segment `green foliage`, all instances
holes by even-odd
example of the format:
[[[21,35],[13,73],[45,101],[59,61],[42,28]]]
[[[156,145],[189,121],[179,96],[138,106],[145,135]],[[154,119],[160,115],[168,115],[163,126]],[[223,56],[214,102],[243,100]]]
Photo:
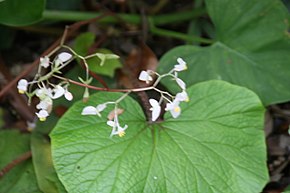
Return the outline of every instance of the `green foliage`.
[[[165,72],[172,68],[173,62],[177,57],[181,57],[188,62],[189,68],[188,74],[184,73],[181,77],[190,85],[202,81],[212,79],[222,79],[238,85],[244,86],[256,92],[262,100],[265,105],[283,102],[290,100],[290,91],[289,87],[290,73],[289,63],[290,59],[290,42],[288,30],[288,15],[284,7],[280,1],[266,0],[262,2],[252,1],[207,0],[206,3],[209,14],[215,26],[216,36],[217,42],[209,47],[187,46],[182,46],[172,49],[162,57],[159,67],[160,72]],[[174,85],[163,82],[170,89],[175,91]]]
[[[120,108],[125,109],[124,113],[118,116],[120,123],[128,124],[127,135],[122,138],[117,137],[109,138],[111,130],[106,124],[106,115],[113,109],[108,107],[102,113],[103,117],[93,116],[81,116],[80,114],[84,106],[95,105],[119,98],[121,95],[117,93],[105,93],[101,92],[93,95],[87,103],[77,102],[70,109],[60,120],[51,134],[53,160],[60,179],[69,192],[186,192],[205,193],[216,192],[231,193],[236,192],[245,193],[261,191],[268,179],[266,164],[266,155],[263,129],[263,121],[264,109],[258,97],[252,92],[244,88],[232,85],[222,81],[209,81],[192,86],[187,90],[191,101],[182,105],[182,114],[177,120],[166,114],[164,122],[150,124],[146,122],[142,109],[132,98],[127,98],[120,103]]]
[[[26,26],[35,23],[41,19],[42,17],[42,13],[44,9],[45,5],[45,0],[31,0],[27,1],[19,0],[7,0],[0,2],[0,23],[3,24],[13,26]]]
[[[110,50],[106,49],[99,49],[97,50],[96,51],[96,56],[88,59],[87,60],[88,65],[90,70],[98,74],[106,75],[112,77],[114,76],[114,73],[116,69],[122,66],[121,62],[120,62],[119,58],[114,57],[113,53]],[[93,44],[95,39],[95,35],[89,31],[78,36],[76,39],[74,46],[75,51],[80,55],[84,56],[88,54],[89,49]]]
[[[10,171],[3,176],[0,180],[0,192],[11,193],[21,192],[22,193],[40,193],[36,181],[35,173],[31,159],[29,159],[20,164],[15,167]],[[1,156],[0,161],[0,168],[4,167],[20,156],[24,153],[28,152],[30,148],[30,135],[24,135],[14,130],[0,131],[0,152]]]
[[[66,191],[61,183],[58,178],[54,169],[52,161],[51,154],[50,144],[48,140],[44,137],[41,135],[34,132],[31,138],[31,146],[33,157],[33,162],[37,179],[38,185],[42,192],[45,193],[65,193]]]

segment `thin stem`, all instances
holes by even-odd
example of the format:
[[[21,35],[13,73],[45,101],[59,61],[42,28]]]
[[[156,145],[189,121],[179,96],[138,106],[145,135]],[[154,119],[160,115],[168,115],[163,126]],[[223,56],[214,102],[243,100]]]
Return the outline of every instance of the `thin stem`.
[[[31,151],[29,151],[21,155],[15,159],[13,160],[3,168],[1,169],[0,174],[0,180],[1,178],[2,177],[12,169],[19,164],[30,158],[32,155]]]
[[[80,86],[88,88],[94,90],[100,91],[115,92],[138,92],[150,90],[154,89],[155,88],[151,86],[149,87],[138,88],[132,89],[115,89],[109,88],[97,87],[90,85],[84,84],[73,80],[56,75],[53,75],[54,77],[70,83]]]
[[[120,103],[121,101],[131,93],[131,91],[128,92],[123,95],[117,100],[116,99],[116,104]]]
[[[94,13],[75,11],[67,11],[45,10],[42,15],[43,20],[62,21],[79,21],[91,19],[101,15],[101,13]],[[164,14],[162,15],[150,16],[156,25],[162,25],[179,22],[193,19],[202,15],[206,14],[206,9],[202,8],[198,8],[200,9],[195,9],[191,11],[186,11],[175,13]],[[121,18],[125,22],[129,23],[134,24],[141,24],[142,20],[140,15],[136,14],[114,14],[117,16],[110,15],[99,20],[98,21],[98,22],[105,23],[119,23]]]
[[[163,29],[161,28],[157,28],[154,23],[153,20],[149,20],[150,24],[150,29],[151,33],[158,35],[170,37],[180,39],[186,41],[190,41],[199,42],[207,44],[212,44],[215,42],[212,40],[196,36],[190,35],[189,35],[182,33],[170,30]]]

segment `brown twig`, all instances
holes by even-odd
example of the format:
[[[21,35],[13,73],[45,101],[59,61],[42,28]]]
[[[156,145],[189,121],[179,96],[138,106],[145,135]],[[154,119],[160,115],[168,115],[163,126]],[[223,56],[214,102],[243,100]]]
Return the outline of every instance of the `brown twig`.
[[[11,104],[14,108],[19,114],[22,117],[26,120],[32,122],[34,118],[34,114],[32,109],[27,105],[27,103],[16,90],[17,89],[9,89],[7,93],[7,97]],[[7,69],[3,59],[2,58],[0,54],[0,71],[4,77],[5,81],[5,82],[9,82],[13,80],[13,79],[8,69]]]
[[[152,86],[148,87],[137,88],[131,89],[118,89],[108,88],[98,87],[86,84],[84,84],[80,82],[75,81],[70,79],[55,75],[53,75],[54,77],[65,81],[79,86],[86,87],[90,89],[99,91],[116,92],[139,92],[143,91],[152,90],[153,88]]]
[[[0,179],[7,173],[12,169],[19,164],[32,157],[32,152],[30,151],[27,152],[21,155],[15,159],[13,160],[9,163],[3,168],[1,169],[0,174]]]

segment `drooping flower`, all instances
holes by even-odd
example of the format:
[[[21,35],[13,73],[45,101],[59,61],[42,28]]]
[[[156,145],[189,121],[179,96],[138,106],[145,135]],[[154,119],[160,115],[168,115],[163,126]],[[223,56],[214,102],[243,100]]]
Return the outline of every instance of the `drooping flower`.
[[[51,90],[49,87],[48,92],[49,96],[53,99],[55,99],[59,98],[65,94],[65,90],[62,86],[58,85],[55,85],[57,86],[53,89]]]
[[[150,109],[152,112],[152,121],[158,120],[156,119],[159,117],[161,110],[161,108],[158,102],[159,101],[157,101],[154,99],[149,99],[149,102],[152,107]]]
[[[177,118],[180,114],[181,112],[181,108],[179,106],[180,101],[179,101],[175,99],[175,100],[172,101],[174,102],[167,103],[166,106],[165,111],[169,111],[171,114],[173,118]]]
[[[28,81],[24,79],[22,79],[18,81],[18,83],[17,88],[19,93],[22,94],[23,94],[27,91]]]
[[[185,81],[183,81],[179,78],[177,78],[175,79],[177,83],[183,91],[184,90],[186,89],[186,84],[183,82]]]
[[[100,118],[101,116],[100,112],[104,110],[106,108],[106,104],[100,104],[96,107],[92,106],[86,106],[83,110],[81,114],[84,115],[98,115]]]
[[[96,107],[92,106],[86,106],[82,111],[82,113],[80,114],[85,115],[97,115],[97,111]]]
[[[40,100],[42,100],[47,97],[49,97],[50,98],[48,89],[45,87],[43,87],[36,90],[36,96],[40,98]]]
[[[153,79],[149,72],[147,71],[143,71],[145,70],[141,71],[140,75],[139,76],[139,80],[144,81],[148,84],[151,83],[149,82],[153,80]]]
[[[50,60],[48,56],[44,56],[46,57],[41,57],[40,60],[40,65],[45,68],[49,67],[50,63]]]
[[[99,106],[98,104],[96,108],[98,112],[101,112],[102,111],[107,107],[106,104],[99,104]]]
[[[40,101],[38,105],[36,105],[36,108],[42,110],[50,111],[52,107],[53,102],[51,98],[47,97],[45,98],[44,98],[41,100]]]
[[[112,131],[110,135],[111,138],[114,135],[119,135],[119,137],[123,137],[125,134],[125,130],[129,127],[126,125],[123,127],[120,126],[117,116],[116,115],[113,121],[110,121],[112,120],[107,121],[107,125],[111,126],[112,127]]]
[[[187,66],[185,61],[181,58],[177,58],[178,65],[177,63],[174,67],[175,72],[176,71],[182,71],[187,69]]]
[[[176,94],[175,100],[182,102],[182,101],[189,102],[189,98],[188,95],[184,89],[182,92]]]
[[[41,110],[37,113],[36,114],[38,117],[40,121],[45,121],[46,119],[49,115],[47,111],[42,109],[43,110]]]
[[[72,55],[71,54],[66,52],[63,52],[59,54],[58,57],[59,60],[64,63],[65,62],[71,59],[72,57]]]
[[[71,92],[70,93],[66,87],[64,94],[64,97],[69,101],[71,101],[73,98],[73,96]]]

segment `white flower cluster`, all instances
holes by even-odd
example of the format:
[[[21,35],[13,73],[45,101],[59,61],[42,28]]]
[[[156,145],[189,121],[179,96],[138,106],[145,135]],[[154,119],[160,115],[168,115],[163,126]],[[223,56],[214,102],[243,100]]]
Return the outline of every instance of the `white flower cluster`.
[[[167,102],[166,106],[165,111],[169,111],[171,113],[172,117],[176,118],[181,114],[180,102],[188,102],[189,100],[186,90],[186,84],[178,77],[178,73],[187,69],[186,62],[182,58],[178,58],[177,63],[172,70],[165,74],[161,75],[153,71],[149,70],[145,71],[141,71],[139,76],[139,80],[143,81],[149,84],[154,80],[153,75],[157,75],[157,78],[151,87],[144,88],[144,90],[154,90],[160,93],[161,96],[158,102],[156,99],[148,99],[151,106],[150,110],[152,111],[152,115],[151,120],[156,121],[160,115],[161,111],[161,104],[164,100]],[[118,103],[122,101],[129,93],[125,93],[124,95],[114,102],[108,102],[101,104],[97,105],[96,107],[92,106],[86,106],[82,111],[81,115],[96,115],[101,116],[101,112],[107,107],[107,104],[114,104],[115,106],[112,117],[108,116],[107,126],[112,127],[111,135],[109,136],[118,135],[122,138],[125,134],[125,130],[129,127],[126,125],[121,128],[118,118],[119,113],[117,107]],[[172,77],[180,88],[181,88],[181,92],[177,93],[176,96],[172,96],[172,95],[165,91],[160,90],[156,87],[162,78],[167,77],[167,76]],[[137,90],[142,91],[142,88]]]
[[[108,102],[101,104],[97,105],[96,107],[92,106],[87,106],[83,109],[81,114],[84,115],[97,115],[101,118],[101,114],[100,113],[106,108],[108,104],[112,104],[116,107],[114,109],[110,114],[109,112],[108,118],[107,125],[113,128],[112,129],[110,136],[111,137],[114,135],[118,135],[122,138],[125,134],[125,130],[129,127],[126,125],[123,127],[121,127],[119,122],[118,115],[124,112],[120,109],[118,107],[118,103],[124,99],[128,94],[127,92],[126,94],[121,97],[117,100],[113,102]]]
[[[68,91],[69,84],[66,82],[62,82],[57,85],[50,83],[48,79],[52,77],[56,73],[60,73],[60,69],[62,69],[72,58],[72,54],[65,52],[61,53],[51,62],[48,56],[42,57],[39,64],[38,72],[33,81],[29,82],[25,79],[22,79],[18,81],[17,89],[20,94],[26,94],[29,98],[30,101],[32,96],[37,96],[40,100],[39,104],[35,107],[39,110],[36,114],[40,121],[45,121],[52,109],[53,99],[57,99],[63,96],[69,101],[73,99],[73,95]],[[41,72],[42,68],[47,68],[51,66],[51,70],[46,74],[41,76]],[[36,89],[32,90],[33,85],[37,85]]]
[[[165,111],[169,111],[171,114],[173,118],[177,118],[180,114],[181,113],[180,102],[187,101],[188,103],[189,99],[186,90],[186,85],[182,79],[178,78],[178,73],[187,69],[187,67],[186,63],[182,58],[178,58],[177,61],[178,62],[171,71],[166,74],[160,75],[152,71],[142,71],[139,76],[139,80],[144,81],[148,84],[152,81],[153,81],[153,79],[152,75],[157,75],[157,79],[153,85],[153,90],[155,90],[161,94],[160,100],[158,101],[154,99],[149,99],[149,102],[151,106],[150,110],[152,111],[152,121],[156,121],[160,115],[161,111],[161,104],[163,100],[167,101]],[[182,91],[176,94],[176,96],[173,96],[166,92],[160,90],[156,88],[155,87],[162,78],[167,77],[165,76],[169,76],[173,78],[181,89]]]

